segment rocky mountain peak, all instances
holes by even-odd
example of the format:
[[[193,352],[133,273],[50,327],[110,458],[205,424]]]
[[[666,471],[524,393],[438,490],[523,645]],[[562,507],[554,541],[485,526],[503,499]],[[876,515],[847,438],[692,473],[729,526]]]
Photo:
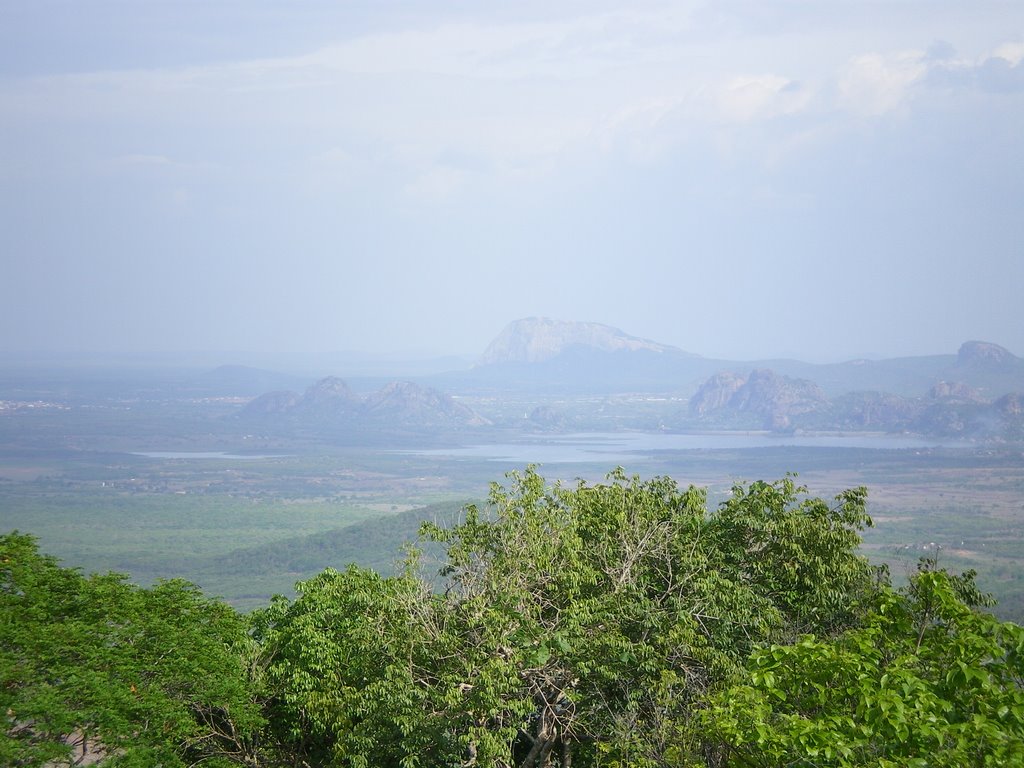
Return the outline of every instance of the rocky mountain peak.
[[[689,406],[692,414],[696,416],[703,417],[728,405],[731,399],[746,382],[746,378],[733,372],[723,371],[712,376],[703,383],[695,395],[691,398]]]
[[[646,351],[658,353],[670,352],[681,353],[678,349],[637,337],[631,336],[618,329],[598,323],[566,321],[535,317],[517,320],[509,324],[490,344],[480,358],[479,365],[502,363],[536,363],[554,358],[569,348],[578,346],[605,352]]]
[[[1016,360],[1015,356],[1006,349],[994,343],[978,341],[968,341],[961,346],[958,352],[957,364],[961,366],[970,365],[982,365],[988,367],[995,367],[1004,366]]]
[[[309,387],[302,398],[308,404],[322,403],[340,400],[350,401],[359,400],[357,396],[343,379],[333,376],[329,376],[318,381]]]
[[[443,422],[462,423],[471,426],[479,426],[489,422],[467,406],[457,402],[451,396],[430,387],[424,387],[408,381],[394,381],[369,396],[364,403],[368,413],[375,416],[385,416],[403,421],[415,421],[423,423],[439,423]]]
[[[722,411],[751,414],[761,418],[766,428],[777,429],[788,427],[792,417],[822,409],[828,405],[828,399],[818,385],[808,380],[781,376],[768,369],[756,369],[746,377],[730,372],[719,373],[705,381],[690,402],[690,410],[693,415],[703,417]]]

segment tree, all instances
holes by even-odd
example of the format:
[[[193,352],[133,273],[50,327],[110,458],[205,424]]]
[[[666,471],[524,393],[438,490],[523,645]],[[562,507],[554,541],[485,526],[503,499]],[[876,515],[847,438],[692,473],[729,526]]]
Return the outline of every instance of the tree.
[[[871,570],[856,553],[857,529],[870,522],[865,513],[863,489],[844,493],[833,506],[819,499],[806,499],[791,479],[734,487],[731,499],[710,515],[702,488],[681,489],[669,478],[640,479],[616,470],[605,484],[546,487],[542,478],[530,468],[524,475],[512,474],[512,488],[493,487],[486,513],[470,507],[462,524],[447,530],[427,527],[428,537],[446,544],[449,610],[473,644],[461,654],[467,684],[490,673],[497,679],[483,686],[491,698],[475,703],[473,712],[501,712],[502,724],[514,722],[517,713],[529,713],[501,759],[524,765],[569,764],[576,753],[587,763],[660,764],[699,748],[700,735],[692,730],[692,717],[709,685],[732,669],[755,645],[811,625],[828,632],[848,624],[871,589]]]
[[[725,744],[724,764],[738,766],[834,766],[838,768],[901,766],[1000,766],[1024,764],[1024,629],[972,608],[981,599],[970,573],[957,577],[925,566],[904,592],[882,589],[864,623],[833,640],[807,635],[792,645],[773,645],[752,654],[743,680],[720,693],[705,718],[707,727]]]
[[[258,750],[258,734],[263,722],[253,672],[245,664],[254,654],[244,620],[227,605],[204,598],[194,586],[176,580],[145,589],[131,585],[117,574],[85,577],[73,570],[61,568],[54,559],[40,554],[32,537],[16,533],[0,536],[0,710],[5,718],[0,737],[0,764],[20,767],[73,762],[73,750],[95,749],[108,757],[105,764],[182,766],[204,761],[206,765],[253,763]]]
[[[298,586],[299,597],[292,602],[281,599],[253,616],[256,637],[266,655],[268,682],[274,694],[268,702],[268,714],[276,738],[300,765],[414,766],[423,750],[441,754],[443,710],[437,710],[435,669],[444,662],[427,630],[432,620],[432,603],[436,600],[425,583],[408,575],[385,579],[371,570],[350,566],[344,573],[329,569]]]
[[[445,547],[439,589],[419,574],[415,552],[402,575],[388,579],[360,569],[325,573],[301,586],[295,602],[282,601],[258,617],[257,637],[271,657],[268,674],[276,693],[270,720],[281,725],[302,759],[340,765],[478,765],[482,766],[667,765],[699,754],[705,745],[695,719],[711,686],[735,670],[757,644],[789,638],[809,627],[827,633],[847,627],[872,589],[871,569],[856,553],[858,527],[868,524],[862,491],[847,491],[832,505],[806,496],[791,480],[738,486],[722,509],[709,514],[703,489],[681,489],[669,477],[644,480],[615,471],[607,483],[548,486],[533,468],[511,475],[511,487],[493,486],[486,506],[469,506],[454,526],[424,525],[423,539]]]

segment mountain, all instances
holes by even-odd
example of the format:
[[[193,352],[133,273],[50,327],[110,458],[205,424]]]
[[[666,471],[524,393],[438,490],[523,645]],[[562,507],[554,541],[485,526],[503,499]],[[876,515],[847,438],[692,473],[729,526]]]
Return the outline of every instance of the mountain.
[[[961,368],[983,368],[1003,371],[1012,370],[1019,365],[1022,361],[1004,348],[993,343],[978,341],[968,341],[963,344],[958,352],[956,365]]]
[[[734,361],[706,358],[599,323],[563,321],[536,317],[517,320],[507,326],[492,340],[471,370],[431,377],[435,384],[449,390],[479,394],[513,391],[541,394],[612,394],[632,392],[670,393],[676,396],[694,393],[708,377],[723,371],[771,370],[778,376],[814,382],[828,399],[846,394],[874,392],[915,399],[944,382],[950,391],[971,392],[970,397],[990,401],[1008,392],[1024,391],[1024,361],[996,343],[968,340],[957,353],[873,360],[862,359],[830,364],[814,364],[793,360]]]
[[[336,420],[357,415],[361,412],[363,405],[361,398],[354,392],[344,380],[331,376],[320,380],[311,385],[293,407],[293,413],[308,419]]]
[[[758,364],[788,375],[797,375],[813,379],[831,396],[853,391],[884,391],[910,397],[918,396],[939,382],[972,388],[981,396],[990,399],[1011,391],[1024,391],[1024,359],[1017,357],[1003,347],[990,342],[968,341],[962,345],[956,354],[894,358],[879,360],[854,360],[838,364],[814,365],[792,361],[774,361],[769,364]]]
[[[239,419],[280,427],[299,426],[310,429],[342,427],[348,429],[380,428],[419,429],[477,427],[490,423],[472,409],[440,391],[410,382],[391,382],[381,389],[364,397],[358,395],[342,378],[328,377],[315,382],[301,395],[287,391],[269,392],[251,401],[237,415]]]
[[[489,344],[472,369],[430,377],[435,385],[458,392],[490,395],[511,391],[527,393],[604,394],[619,392],[692,390],[705,377],[722,367],[719,362],[705,359],[674,347],[627,334],[618,329],[598,323],[561,321],[547,318],[527,318],[512,322]]]
[[[1007,442],[1018,442],[1024,439],[1024,395],[1009,393],[993,401],[986,400],[975,389],[959,383],[938,382],[924,396],[908,397],[888,392],[866,391],[848,392],[828,400],[821,388],[809,380],[791,378],[766,369],[756,369],[746,376],[732,372],[720,372],[708,378],[689,401],[691,424],[724,428],[758,427],[774,430],[810,430],[908,432],[934,437]]]
[[[489,422],[467,406],[458,402],[442,392],[405,381],[390,383],[380,390],[368,396],[363,403],[364,411],[367,416],[392,423],[413,424],[421,426],[455,424],[470,426],[483,426]]]
[[[575,347],[606,353],[637,352],[642,351],[662,354],[683,355],[682,350],[630,335],[610,326],[591,322],[560,321],[548,318],[526,318],[511,322],[488,346],[480,358],[478,365],[488,365],[508,363],[538,363],[550,360]]]
[[[768,369],[756,369],[747,376],[726,372],[717,374],[706,381],[690,401],[690,415],[700,418],[720,418],[724,416],[750,416],[760,421],[763,427],[771,429],[787,429],[796,417],[825,410],[828,406],[828,400],[820,387],[808,380],[781,376]]]

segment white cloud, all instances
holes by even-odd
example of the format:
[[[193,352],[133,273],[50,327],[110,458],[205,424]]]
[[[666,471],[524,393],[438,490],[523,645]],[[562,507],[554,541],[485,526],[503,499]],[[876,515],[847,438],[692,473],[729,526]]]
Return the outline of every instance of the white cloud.
[[[997,47],[992,53],[993,57],[1001,58],[1007,61],[1014,66],[1019,65],[1024,58],[1024,43],[1020,42],[1004,43]]]

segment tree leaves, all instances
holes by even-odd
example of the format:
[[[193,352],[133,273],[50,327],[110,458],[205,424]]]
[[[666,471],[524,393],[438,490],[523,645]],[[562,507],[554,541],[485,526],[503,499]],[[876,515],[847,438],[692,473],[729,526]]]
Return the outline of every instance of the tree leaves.
[[[1024,757],[1024,695],[1020,688],[1024,667],[1018,651],[1024,630],[972,609],[961,600],[961,594],[971,593],[969,576],[954,577],[926,566],[903,592],[883,591],[862,625],[831,640],[806,636],[791,646],[774,646],[754,652],[749,661],[746,680],[717,695],[704,719],[710,730],[731,746],[727,765],[800,764],[808,757],[821,766],[927,765],[944,766],[1019,764]]]
[[[116,575],[84,577],[76,571],[60,568],[53,559],[39,554],[31,537],[14,533],[0,537],[0,709],[6,713],[6,727],[0,734],[0,764],[37,766],[55,760],[70,760],[73,743],[80,752],[92,745],[112,763],[129,765],[138,760],[185,766],[199,760],[244,763],[255,755],[255,735],[263,725],[253,682],[245,665],[251,651],[244,620],[226,605],[205,599],[194,586],[179,581],[165,582],[147,590],[132,586]]]

